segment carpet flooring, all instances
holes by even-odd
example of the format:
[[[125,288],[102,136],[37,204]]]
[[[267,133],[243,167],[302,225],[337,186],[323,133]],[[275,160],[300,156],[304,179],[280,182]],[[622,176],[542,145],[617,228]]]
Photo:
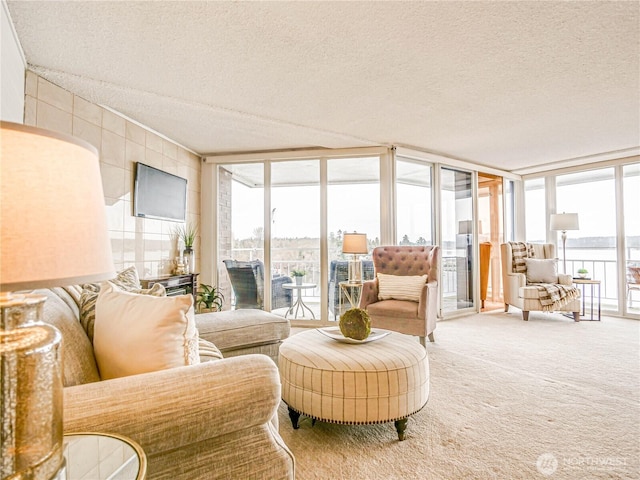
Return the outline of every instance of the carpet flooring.
[[[285,404],[279,410],[281,435],[296,457],[296,479],[553,479],[640,479],[640,321],[604,316],[602,322],[575,322],[559,314],[532,312],[528,322],[523,322],[519,311],[512,309],[512,313],[492,312],[439,322],[435,334],[436,342],[428,345],[431,397],[425,408],[409,419],[406,440],[399,442],[393,425],[347,426],[317,422],[313,427],[310,419],[302,417],[299,430],[292,430]]]

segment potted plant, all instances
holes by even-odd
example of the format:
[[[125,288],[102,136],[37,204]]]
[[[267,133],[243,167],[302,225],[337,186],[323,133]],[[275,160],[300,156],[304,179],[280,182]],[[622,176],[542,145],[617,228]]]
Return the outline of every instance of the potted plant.
[[[301,285],[303,277],[307,274],[304,270],[293,269],[291,273],[292,277],[294,277],[295,282],[297,285]]]
[[[588,274],[589,273],[587,269],[583,268],[581,268],[577,270],[578,276],[581,278],[586,278],[586,277]]]
[[[198,313],[201,313],[214,311],[219,311],[222,309],[224,298],[223,294],[215,287],[205,284],[200,284],[197,293],[196,306]]]
[[[195,273],[195,253],[193,249],[195,239],[198,233],[198,226],[190,222],[183,225],[178,226],[176,230],[176,234],[178,238],[184,245],[184,250],[182,254],[184,258],[184,262],[186,269],[186,273]]]

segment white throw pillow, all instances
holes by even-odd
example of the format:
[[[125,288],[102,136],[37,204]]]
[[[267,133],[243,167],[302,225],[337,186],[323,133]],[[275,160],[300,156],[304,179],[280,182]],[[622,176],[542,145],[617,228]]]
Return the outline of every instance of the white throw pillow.
[[[106,379],[126,376],[199,363],[198,348],[198,333],[195,323],[192,294],[167,297],[157,297],[132,293],[121,290],[110,282],[106,282],[101,286],[97,301],[94,328],[94,351],[101,378]]]
[[[558,283],[557,263],[555,259],[543,259],[525,258],[526,266],[526,275],[527,283]]]
[[[387,300],[392,299],[419,302],[420,296],[423,288],[427,280],[427,275],[415,276],[402,276],[377,273],[378,285],[378,300]]]

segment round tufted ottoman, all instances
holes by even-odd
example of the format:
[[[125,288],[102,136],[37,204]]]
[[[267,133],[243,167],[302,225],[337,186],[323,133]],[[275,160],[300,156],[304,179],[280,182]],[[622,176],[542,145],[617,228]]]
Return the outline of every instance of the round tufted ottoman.
[[[376,341],[359,344],[342,343],[327,337],[314,329],[291,336],[281,344],[279,356],[279,367],[282,386],[282,398],[289,408],[289,413],[294,429],[298,429],[298,419],[301,414],[309,416],[314,420],[344,424],[369,424],[395,422],[399,440],[403,440],[408,417],[423,408],[429,397],[429,369],[427,351],[411,337],[396,332]]]

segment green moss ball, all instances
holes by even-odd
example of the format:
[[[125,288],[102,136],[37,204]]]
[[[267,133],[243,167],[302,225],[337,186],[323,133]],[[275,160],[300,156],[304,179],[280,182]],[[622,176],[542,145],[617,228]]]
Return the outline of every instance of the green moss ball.
[[[353,308],[346,311],[340,318],[339,325],[341,333],[346,337],[358,340],[363,340],[367,338],[371,331],[371,323],[369,315],[365,310],[358,308]]]

